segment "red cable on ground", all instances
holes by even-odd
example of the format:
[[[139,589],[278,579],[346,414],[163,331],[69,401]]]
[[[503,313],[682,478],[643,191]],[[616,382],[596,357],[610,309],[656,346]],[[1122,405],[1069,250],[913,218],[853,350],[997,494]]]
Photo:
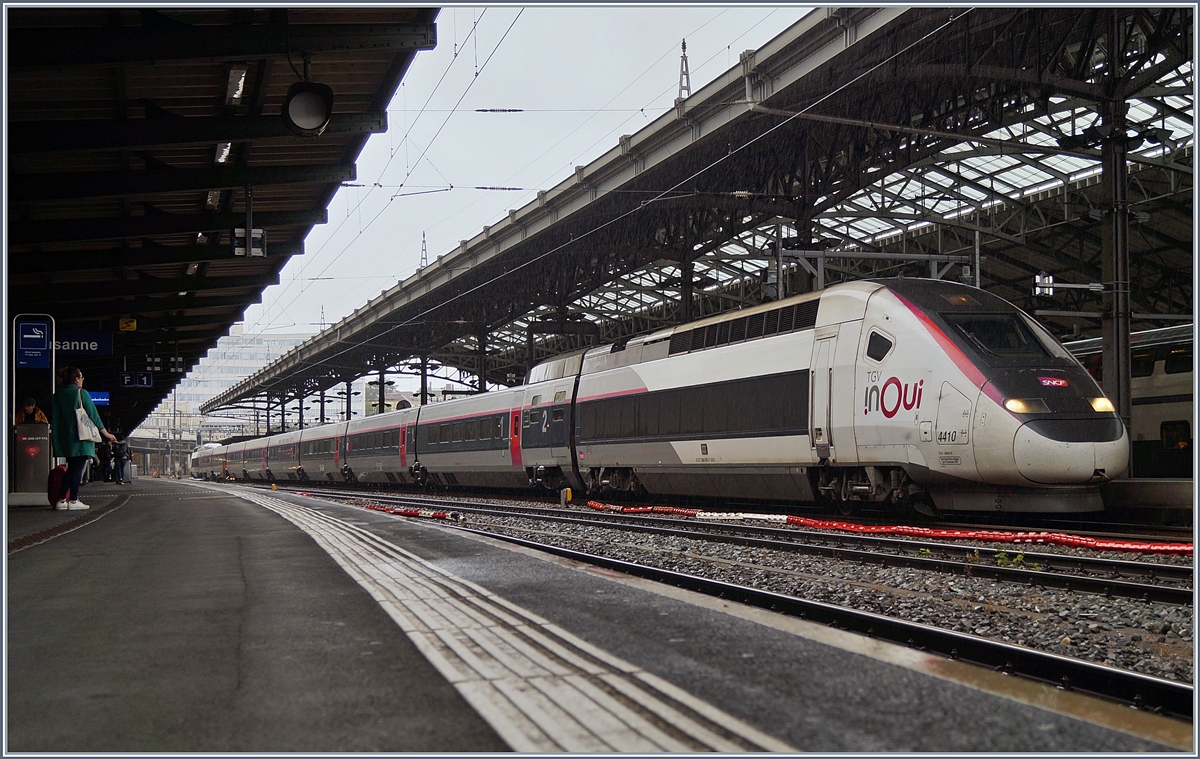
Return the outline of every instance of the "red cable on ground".
[[[1115,551],[1187,556],[1193,555],[1193,543],[1159,543],[1109,540],[1059,533],[1037,532],[1006,532],[990,530],[963,530],[902,526],[868,525],[828,520],[819,520],[796,516],[761,515],[747,514],[743,518],[770,521],[784,521],[788,524],[814,529],[835,530],[882,535],[894,535],[932,539],[945,539],[1011,543],[1048,544],[1104,551]],[[593,509],[626,513],[650,513],[686,516],[717,516],[721,512],[705,512],[695,509],[645,506],[631,507],[616,506],[588,500],[587,505]]]
[[[421,517],[437,519],[449,519],[453,521],[460,521],[461,517],[455,512],[450,512],[436,511],[424,509],[398,508],[376,505],[362,505],[367,509],[397,515],[411,517]]]

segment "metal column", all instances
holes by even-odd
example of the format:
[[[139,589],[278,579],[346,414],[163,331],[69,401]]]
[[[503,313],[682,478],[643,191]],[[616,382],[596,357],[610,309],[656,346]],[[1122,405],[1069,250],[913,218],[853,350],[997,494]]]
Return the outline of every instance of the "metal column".
[[[487,392],[486,383],[486,367],[487,345],[487,334],[486,330],[481,330],[477,336],[478,346],[479,372],[478,371],[479,392],[483,393]]]
[[[385,367],[380,367],[378,371],[377,413],[383,414],[386,410],[385,403]]]
[[[1108,82],[1111,99],[1102,104],[1103,126],[1109,129],[1102,144],[1103,186],[1105,199],[1111,202],[1110,211],[1105,217],[1102,246],[1102,269],[1105,282],[1111,283],[1102,324],[1104,389],[1128,428],[1131,414],[1130,343],[1130,300],[1127,187],[1128,183],[1127,148],[1127,104],[1118,93],[1119,83],[1123,70],[1122,60],[1110,60],[1111,69],[1108,73]],[[1112,10],[1109,21],[1109,50],[1119,50],[1120,21],[1118,11]]]
[[[428,404],[428,355],[423,354],[421,357],[421,369],[420,400],[422,406]]]

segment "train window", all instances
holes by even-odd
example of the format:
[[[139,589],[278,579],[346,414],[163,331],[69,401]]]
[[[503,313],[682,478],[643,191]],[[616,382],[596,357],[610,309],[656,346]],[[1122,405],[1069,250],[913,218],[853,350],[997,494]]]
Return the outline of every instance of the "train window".
[[[484,440],[492,439],[493,424],[493,420],[490,418],[486,418],[479,421],[479,439]]]
[[[439,438],[440,443],[446,443],[450,442],[450,424],[440,425]]]
[[[1171,348],[1167,355],[1164,368],[1165,373],[1170,374],[1191,372],[1193,361],[1193,350],[1191,346],[1180,346]]]
[[[872,331],[870,334],[866,351],[867,357],[875,361],[881,361],[888,355],[894,344],[892,341],[878,332]]]
[[[508,414],[498,418],[497,417],[496,428],[496,438],[505,438],[509,435],[508,422]]]
[[[1152,375],[1156,358],[1156,352],[1152,349],[1142,351],[1134,352],[1131,357],[1131,377],[1146,377]]]
[[[565,420],[565,414],[563,409],[555,409],[553,412],[552,421],[558,422]]]
[[[437,428],[434,424],[427,427],[427,444],[431,445],[438,443]]]
[[[460,442],[463,438],[462,431],[463,433],[463,427],[462,423],[454,423],[451,428],[451,438],[452,442]]]
[[[692,329],[690,333],[691,337],[690,348],[691,351],[699,350],[704,348],[705,336],[705,329],[703,328]]]
[[[967,343],[982,353],[1000,357],[1044,357],[1049,355],[1045,347],[1024,322],[1019,319],[1017,314],[1009,313],[990,314],[942,313],[942,317],[954,327]]]
[[[529,428],[530,418],[530,413],[527,409],[522,412],[522,428]]]
[[[566,395],[566,391],[559,391],[555,393],[554,402],[561,402],[565,400]]]
[[[536,406],[540,404],[541,400],[541,395],[534,395],[531,401],[531,406]]]
[[[465,423],[464,432],[464,440],[469,441],[477,439],[477,421],[469,421]]]
[[[1164,451],[1183,451],[1190,449],[1191,441],[1190,423],[1186,420],[1161,422],[1160,429],[1162,443]]]
[[[705,328],[705,334],[704,347],[707,348],[717,345],[718,341],[718,325],[710,325]]]

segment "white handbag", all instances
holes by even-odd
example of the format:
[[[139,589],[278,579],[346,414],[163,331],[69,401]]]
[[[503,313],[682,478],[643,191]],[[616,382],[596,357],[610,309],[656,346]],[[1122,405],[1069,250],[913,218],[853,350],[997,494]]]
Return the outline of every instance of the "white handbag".
[[[92,442],[102,442],[102,437],[98,428],[88,415],[86,410],[82,406],[82,389],[78,389],[77,406],[75,410],[77,421],[77,430],[78,436],[81,442],[91,441]]]

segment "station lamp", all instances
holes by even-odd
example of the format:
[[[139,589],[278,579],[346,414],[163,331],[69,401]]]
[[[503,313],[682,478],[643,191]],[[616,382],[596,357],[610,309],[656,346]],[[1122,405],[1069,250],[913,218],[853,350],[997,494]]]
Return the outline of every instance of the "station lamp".
[[[304,80],[292,84],[288,91],[281,112],[281,116],[287,129],[298,136],[314,138],[322,134],[328,125],[332,114],[333,100],[333,90],[327,85],[311,81],[310,71],[311,67],[309,57],[304,57]]]

